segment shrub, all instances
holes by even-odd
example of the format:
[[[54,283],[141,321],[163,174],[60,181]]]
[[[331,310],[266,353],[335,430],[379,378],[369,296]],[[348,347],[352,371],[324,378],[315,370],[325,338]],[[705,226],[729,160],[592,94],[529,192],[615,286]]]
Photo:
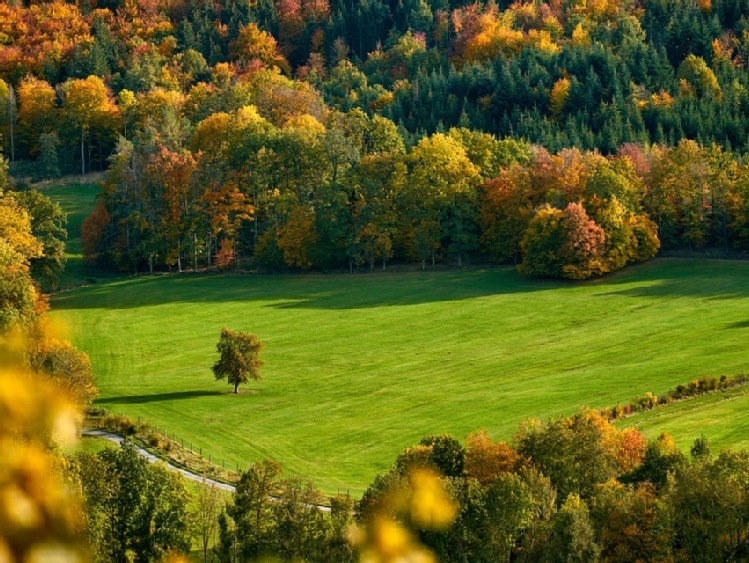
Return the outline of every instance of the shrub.
[[[154,432],[151,432],[147,435],[146,440],[147,444],[152,447],[159,450],[164,449],[165,442],[160,435]]]

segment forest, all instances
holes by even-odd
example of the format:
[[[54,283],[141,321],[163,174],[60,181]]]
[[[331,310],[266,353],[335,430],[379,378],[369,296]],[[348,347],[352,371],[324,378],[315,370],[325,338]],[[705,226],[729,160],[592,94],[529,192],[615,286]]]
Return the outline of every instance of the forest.
[[[5,153],[22,176],[33,179],[105,169],[104,193],[85,228],[86,256],[93,263],[130,272],[252,265],[269,270],[386,268],[388,261],[461,265],[468,259],[518,264],[527,274],[578,279],[601,275],[669,250],[713,248],[742,253],[747,247],[746,90],[746,1],[621,3],[616,2],[479,4],[278,2],[151,0],[112,2],[11,2],[0,9],[0,128]]]

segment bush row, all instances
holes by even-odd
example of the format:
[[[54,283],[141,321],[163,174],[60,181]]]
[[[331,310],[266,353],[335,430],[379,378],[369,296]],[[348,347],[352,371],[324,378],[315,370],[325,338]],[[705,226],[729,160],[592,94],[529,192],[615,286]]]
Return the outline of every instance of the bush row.
[[[624,405],[618,404],[612,407],[601,409],[600,413],[610,420],[621,419],[634,413],[647,411],[659,406],[666,405],[676,401],[682,400],[716,391],[722,391],[746,384],[749,380],[749,376],[743,373],[733,376],[721,375],[720,377],[704,376],[691,381],[687,385],[682,384],[660,395],[649,392],[635,398],[631,403]]]

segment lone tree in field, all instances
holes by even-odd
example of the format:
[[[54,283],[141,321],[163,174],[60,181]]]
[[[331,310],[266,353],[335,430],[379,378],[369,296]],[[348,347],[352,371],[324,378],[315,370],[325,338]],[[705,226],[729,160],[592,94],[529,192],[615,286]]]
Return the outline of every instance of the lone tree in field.
[[[220,357],[213,367],[213,372],[217,380],[227,378],[227,382],[234,385],[234,394],[238,393],[238,384],[245,383],[250,379],[257,380],[261,379],[259,371],[264,363],[258,358],[263,345],[255,335],[241,332],[234,332],[225,327],[221,331],[221,335],[217,347]]]

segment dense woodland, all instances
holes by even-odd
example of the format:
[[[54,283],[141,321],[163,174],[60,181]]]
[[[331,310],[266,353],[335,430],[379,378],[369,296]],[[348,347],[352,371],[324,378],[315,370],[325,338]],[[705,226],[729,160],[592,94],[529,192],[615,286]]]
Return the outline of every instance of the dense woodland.
[[[0,122],[4,151],[22,175],[50,178],[65,172],[107,170],[103,194],[84,231],[88,260],[130,272],[252,265],[268,269],[386,268],[389,261],[462,264],[467,260],[519,263],[527,274],[580,279],[600,275],[651,257],[659,250],[717,248],[725,252],[747,251],[749,171],[744,163],[749,105],[746,67],[749,3],[744,1],[619,3],[610,1],[494,4],[411,1],[403,3],[299,1],[80,0],[76,2],[11,2],[0,7]]]

